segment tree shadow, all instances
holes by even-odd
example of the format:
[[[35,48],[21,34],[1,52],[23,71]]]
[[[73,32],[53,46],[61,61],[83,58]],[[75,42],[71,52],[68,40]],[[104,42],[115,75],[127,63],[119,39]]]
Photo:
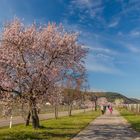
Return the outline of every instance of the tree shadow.
[[[84,130],[86,131],[80,133],[76,138],[82,139],[86,138],[87,139],[93,139],[93,138],[97,140],[109,140],[107,139],[114,140],[112,139],[119,140],[135,140],[137,137],[137,140],[140,140],[140,134],[132,129],[128,126],[122,124],[116,125],[108,125],[110,124],[106,125],[107,124],[103,125],[99,125],[91,124],[88,128],[88,130]]]
[[[0,140],[25,140],[29,139],[29,140],[31,139],[36,140],[40,140],[44,139],[45,140],[49,139],[51,140],[51,138],[53,139],[57,138],[59,140],[60,138],[60,140],[65,137],[69,138],[69,139],[75,136],[76,135],[75,131],[72,131],[72,132],[68,130],[69,131],[62,131],[60,132],[62,133],[58,133],[61,131],[58,132],[56,131],[55,133],[52,129],[52,132],[50,131],[51,132],[47,131],[36,131],[32,132],[18,131],[19,132],[10,133],[7,135],[0,137]]]

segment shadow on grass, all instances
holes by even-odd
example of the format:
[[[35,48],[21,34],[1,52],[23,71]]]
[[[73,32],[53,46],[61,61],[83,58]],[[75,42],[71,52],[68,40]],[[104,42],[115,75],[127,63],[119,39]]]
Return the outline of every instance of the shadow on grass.
[[[40,124],[39,129],[43,129],[41,130],[46,129],[47,129],[47,127],[42,125],[41,126]]]
[[[68,134],[70,133],[64,134],[56,134],[48,132],[44,133],[40,133],[32,135],[33,134],[29,135],[31,134],[25,134],[23,135],[22,133],[18,133],[18,135],[11,136],[7,136],[4,138],[2,139],[5,140],[25,140],[30,139],[28,140],[32,139],[37,140],[42,140],[40,139],[48,140],[51,136],[53,139],[56,138],[59,140],[63,139],[61,138],[67,138],[65,137],[69,138],[73,138],[71,137],[75,136],[75,132],[74,134]],[[20,136],[21,134],[22,136],[23,137]]]
[[[123,116],[128,116],[132,117],[136,115],[132,114],[124,114],[122,113]]]
[[[3,129],[0,133],[0,140],[28,140],[32,139],[39,140],[43,139],[46,140],[53,140],[51,139],[60,140],[67,140],[75,136],[79,131],[87,126],[91,120],[95,118],[96,115],[97,117],[98,115],[97,113],[95,114],[88,113],[84,115],[71,116],[70,118],[68,117],[65,118],[65,117],[57,119],[58,120],[53,120],[41,121],[41,125],[39,129],[36,130],[32,129],[32,127],[31,126],[25,127],[22,125],[16,126],[11,129]],[[95,116],[93,116],[94,114]]]
[[[132,123],[131,124],[131,125],[135,130],[140,132],[140,123],[136,123],[138,122],[134,123],[135,122]]]
[[[18,129],[16,131],[11,129],[10,131],[8,128],[8,132],[6,132],[0,135],[0,140],[25,140],[30,139],[28,140],[32,139],[39,140],[43,139],[47,140],[48,139],[50,140],[55,138],[56,139],[60,140],[66,138],[70,139],[70,138],[74,137],[77,133],[77,132],[81,131],[79,130],[83,128],[87,125],[83,125],[83,123],[80,123],[76,126],[75,126],[72,124],[68,123],[64,123],[65,125],[58,126],[53,125],[51,128],[51,126],[47,126],[41,125],[39,129],[35,130],[34,129],[29,130],[25,131],[27,130],[22,130]],[[26,128],[28,129],[29,127],[29,129],[32,127],[30,126]]]

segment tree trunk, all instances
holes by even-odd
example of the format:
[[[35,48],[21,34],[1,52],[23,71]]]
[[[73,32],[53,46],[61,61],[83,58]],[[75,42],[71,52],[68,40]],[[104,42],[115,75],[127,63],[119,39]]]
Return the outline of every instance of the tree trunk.
[[[32,125],[34,129],[40,128],[38,127],[40,126],[39,123],[38,111],[37,111],[35,99],[31,99],[33,100],[30,100],[30,110],[31,108],[30,113],[31,111]]]
[[[31,113],[29,110],[28,115],[26,119],[26,124],[24,125],[29,126]]]
[[[68,115],[71,116],[72,116],[72,102],[69,106]]]
[[[97,111],[97,101],[95,101],[95,111]]]
[[[39,118],[37,113],[37,109],[35,107],[31,109],[33,110],[31,112],[32,120],[32,125],[34,129],[40,128],[39,127]]]
[[[54,107],[55,113],[55,119],[58,119],[58,105],[56,103]]]

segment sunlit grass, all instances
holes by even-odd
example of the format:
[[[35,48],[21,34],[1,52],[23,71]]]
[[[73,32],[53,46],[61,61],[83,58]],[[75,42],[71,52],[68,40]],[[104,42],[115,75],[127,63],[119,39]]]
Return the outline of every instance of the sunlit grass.
[[[120,112],[123,117],[129,122],[134,129],[140,132],[140,113],[139,115],[129,111],[125,109],[120,109]]]
[[[62,117],[58,119],[57,120],[53,119],[42,121],[41,122],[41,128],[37,130],[35,130],[30,126],[26,127],[23,125],[16,125],[11,128],[12,129],[6,128],[0,128],[0,139],[4,139],[19,140],[26,139],[30,140],[31,139],[35,139],[56,140],[68,140],[72,138],[74,136],[90,122],[98,116],[101,114],[98,112],[85,112],[87,113],[82,113],[68,117]]]

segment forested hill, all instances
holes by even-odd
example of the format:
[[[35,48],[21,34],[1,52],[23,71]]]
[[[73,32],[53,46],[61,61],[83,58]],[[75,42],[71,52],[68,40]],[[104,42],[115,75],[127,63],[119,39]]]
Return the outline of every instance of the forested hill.
[[[97,96],[97,98],[104,97],[106,97],[109,102],[113,102],[117,99],[123,99],[124,103],[133,104],[140,103],[140,100],[138,99],[133,98],[129,98],[120,93],[112,92],[86,92],[82,91],[78,92],[78,90],[70,89],[65,89],[64,92],[64,97],[67,98],[67,97],[72,99],[72,100],[76,99],[76,100],[81,97],[82,94],[84,94],[87,100],[88,99],[91,97],[93,97]]]
[[[114,102],[116,98],[117,99],[123,99],[125,103],[140,103],[140,100],[132,98],[129,98],[119,93],[111,92],[90,92],[93,94],[97,96],[98,97],[106,97],[109,102]]]

